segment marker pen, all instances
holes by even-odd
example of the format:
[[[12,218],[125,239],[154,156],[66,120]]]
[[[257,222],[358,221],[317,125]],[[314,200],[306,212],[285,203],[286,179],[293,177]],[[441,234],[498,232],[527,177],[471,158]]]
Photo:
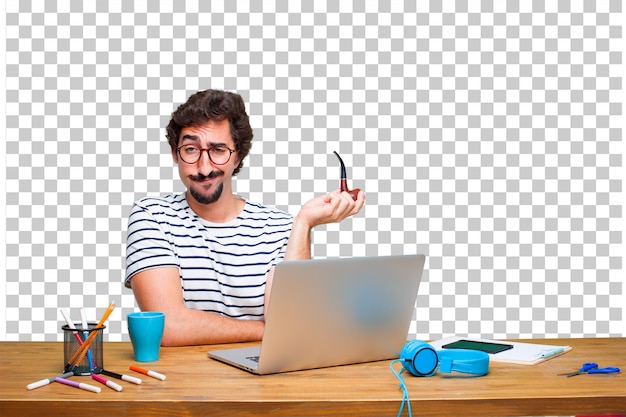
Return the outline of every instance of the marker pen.
[[[547,358],[561,353],[565,350],[562,348],[554,348],[556,349],[549,350],[545,350],[541,353],[540,357],[543,358]]]
[[[55,382],[56,379],[60,377],[61,378],[67,378],[74,375],[74,373],[72,372],[67,372],[63,374],[56,377],[47,378],[27,385],[27,390],[31,390],[50,384],[51,382]]]
[[[101,373],[108,376],[118,379],[133,383],[138,385],[142,383],[142,379],[122,374],[120,374],[105,370],[102,370]]]
[[[152,377],[163,381],[166,379],[166,376],[160,373],[151,370],[147,370],[136,366],[131,365],[129,369]]]
[[[121,386],[112,381],[106,379],[96,374],[92,374],[92,378],[97,381],[105,385],[110,388],[115,390],[119,392],[120,392],[124,389]]]
[[[88,322],[85,309],[84,308],[80,310],[81,314],[81,319],[83,331],[84,339],[86,340],[89,336],[90,334],[88,330]],[[89,366],[89,367],[92,372],[95,368],[95,363],[93,359],[92,352],[91,348],[89,348],[87,354]]]
[[[58,377],[55,380],[56,382],[81,389],[92,392],[99,393],[101,392],[101,388],[91,385],[85,383],[81,383],[67,379],[66,379]]]

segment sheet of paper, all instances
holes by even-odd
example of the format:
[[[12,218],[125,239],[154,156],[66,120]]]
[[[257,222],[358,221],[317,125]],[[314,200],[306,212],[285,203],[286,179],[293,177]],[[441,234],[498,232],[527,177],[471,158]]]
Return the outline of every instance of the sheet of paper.
[[[459,340],[468,340],[495,343],[503,343],[512,345],[514,348],[498,353],[489,355],[492,362],[501,362],[531,365],[537,364],[549,359],[556,357],[572,349],[570,346],[563,346],[516,342],[512,342],[504,340],[497,340],[481,339],[457,336],[447,338],[429,343],[437,350],[442,349],[443,345]]]

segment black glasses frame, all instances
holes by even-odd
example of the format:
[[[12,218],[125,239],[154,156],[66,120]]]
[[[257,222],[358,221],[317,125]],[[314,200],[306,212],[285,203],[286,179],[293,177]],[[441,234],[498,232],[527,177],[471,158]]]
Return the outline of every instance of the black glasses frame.
[[[228,163],[233,153],[237,151],[231,149],[226,146],[221,145],[217,146],[212,146],[208,148],[199,148],[195,146],[189,145],[184,145],[176,148],[179,158],[185,163],[189,164],[193,164],[197,163],[200,159],[204,151],[206,151],[210,161],[216,165],[223,165]],[[181,154],[181,149],[186,147],[193,147],[199,150],[198,158],[192,162],[185,160]],[[225,149],[229,151],[228,158],[223,162],[219,163],[214,161],[211,155],[211,150],[216,148]]]

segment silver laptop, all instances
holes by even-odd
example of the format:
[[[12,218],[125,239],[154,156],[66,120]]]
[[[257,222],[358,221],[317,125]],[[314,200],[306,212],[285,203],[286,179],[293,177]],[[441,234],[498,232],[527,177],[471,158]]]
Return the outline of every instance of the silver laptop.
[[[275,268],[272,291],[268,307],[264,333],[261,346],[216,350],[208,352],[209,357],[257,374],[269,374],[397,358],[406,341],[425,261],[425,255],[399,255],[393,256],[319,259],[294,261],[284,261]]]

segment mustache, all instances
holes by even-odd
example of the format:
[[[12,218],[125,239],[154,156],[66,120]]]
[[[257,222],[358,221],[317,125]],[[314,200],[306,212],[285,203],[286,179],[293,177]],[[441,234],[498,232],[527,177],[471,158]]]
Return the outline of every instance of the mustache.
[[[191,175],[189,178],[194,181],[203,181],[207,179],[217,178],[218,177],[224,175],[224,172],[220,171],[211,171],[208,175],[200,174],[195,175]]]

